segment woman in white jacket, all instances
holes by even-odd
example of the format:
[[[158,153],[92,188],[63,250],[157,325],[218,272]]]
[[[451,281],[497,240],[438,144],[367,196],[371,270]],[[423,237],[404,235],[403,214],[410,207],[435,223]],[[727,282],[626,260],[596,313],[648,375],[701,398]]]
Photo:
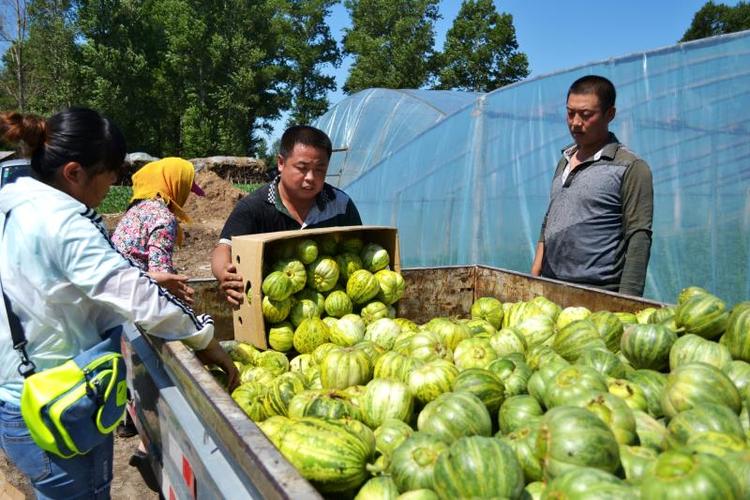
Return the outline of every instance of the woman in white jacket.
[[[0,135],[6,143],[21,143],[31,152],[32,177],[22,178],[0,190],[0,274],[2,287],[19,319],[28,342],[27,353],[38,371],[57,366],[101,341],[99,334],[124,323],[133,322],[152,335],[171,340],[180,340],[194,349],[201,362],[217,364],[228,373],[231,388],[238,379],[236,368],[214,338],[212,319],[206,315],[197,315],[185,304],[158,286],[144,273],[132,265],[114,249],[100,218],[95,211],[120,173],[126,151],[124,138],[116,125],[93,110],[71,107],[46,120],[14,113],[0,115]],[[45,452],[33,442],[21,416],[19,405],[23,379],[17,372],[21,357],[14,350],[5,307],[0,301],[0,448],[31,481],[39,498],[108,498],[112,473],[113,437],[86,455],[65,459]]]

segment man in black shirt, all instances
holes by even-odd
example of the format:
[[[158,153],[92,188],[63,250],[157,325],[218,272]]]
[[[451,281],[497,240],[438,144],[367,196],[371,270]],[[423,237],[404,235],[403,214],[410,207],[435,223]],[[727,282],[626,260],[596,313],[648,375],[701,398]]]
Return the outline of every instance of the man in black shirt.
[[[231,259],[231,236],[311,228],[361,225],[361,218],[352,200],[342,191],[324,182],[332,151],[331,141],[324,132],[309,126],[292,126],[282,135],[277,163],[279,173],[274,180],[239,201],[227,220],[220,236],[220,241],[213,251],[211,260],[212,272],[219,282],[221,289],[231,304],[238,305],[243,301],[243,281]]]

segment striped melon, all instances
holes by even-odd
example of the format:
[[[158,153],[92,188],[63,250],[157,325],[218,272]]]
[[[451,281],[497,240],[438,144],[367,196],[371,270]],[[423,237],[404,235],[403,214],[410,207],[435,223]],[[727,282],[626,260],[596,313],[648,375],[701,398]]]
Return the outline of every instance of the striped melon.
[[[561,369],[555,374],[546,389],[545,396],[545,403],[548,408],[565,405],[573,405],[582,400],[587,400],[594,392],[607,392],[607,386],[604,377],[591,368],[584,366],[572,365]]]
[[[314,418],[301,418],[289,424],[279,443],[279,450],[292,465],[321,492],[343,492],[357,488],[369,477],[366,468],[374,453],[374,446],[349,426],[339,421]]]
[[[374,373],[374,378],[396,380],[404,382],[408,382],[410,374],[418,367],[424,364],[422,361],[412,358],[394,351],[389,351],[380,356],[375,364]]]
[[[452,442],[461,437],[477,435],[484,436],[490,436],[492,431],[492,423],[489,413],[481,400],[472,394],[465,392],[450,392],[442,394],[425,406],[420,413],[417,420],[417,427],[419,431],[429,433],[448,443]]]
[[[612,352],[604,348],[599,348],[583,351],[576,361],[576,364],[592,368],[605,377],[612,377],[619,378],[624,377],[626,371],[624,363]]]
[[[611,430],[603,421],[585,409],[568,406],[561,406],[550,410],[543,417],[535,447],[535,454],[543,463],[545,480],[550,481],[572,469],[582,467],[594,467],[613,474],[620,465],[618,444]]]
[[[709,294],[699,294],[688,299],[683,303],[678,306],[675,315],[675,322],[677,327],[684,329],[685,333],[691,333],[709,339],[718,338],[725,330],[728,324],[729,314],[726,310],[726,306],[724,302],[716,296]]]
[[[666,326],[659,324],[639,324],[626,327],[623,334],[620,347],[622,352],[633,367],[637,369],[643,368],[657,370],[662,370],[668,367],[670,350],[678,336]]]
[[[287,275],[280,271],[274,271],[269,274],[263,279],[261,287],[264,295],[275,301],[282,301],[288,298],[292,294],[294,287],[291,281]]]
[[[634,488],[614,475],[598,469],[589,467],[582,467],[567,471],[547,484],[543,497],[551,499],[562,499],[591,500],[600,499],[621,500],[638,498],[638,493]]]
[[[524,474],[525,481],[529,482],[541,480],[543,476],[542,469],[542,463],[535,454],[535,445],[537,437],[540,420],[533,422],[529,425],[520,428],[500,438],[504,442],[508,444],[513,450],[520,464]]]
[[[625,378],[639,387],[642,391],[647,403],[647,412],[655,418],[659,418],[663,416],[663,412],[661,404],[662,394],[667,381],[666,375],[653,370],[643,369],[625,373]]]
[[[720,458],[706,454],[683,451],[670,450],[659,455],[653,465],[644,474],[640,487],[641,498],[677,499],[681,500],[693,498],[712,499],[740,499],[740,487],[738,481]]]
[[[528,381],[532,374],[532,371],[523,359],[523,355],[518,359],[514,359],[510,356],[495,360],[489,365],[487,369],[495,374],[502,382],[505,388],[505,396],[511,396],[526,393]]]
[[[546,395],[547,389],[557,372],[570,365],[563,359],[559,357],[559,361],[555,361],[545,364],[530,376],[527,385],[527,391],[532,396],[540,403],[546,405]]]
[[[608,311],[599,311],[591,314],[587,319],[593,323],[609,350],[616,353],[620,348],[620,340],[624,330],[623,323],[617,315]]]
[[[490,340],[490,344],[497,354],[499,356],[504,356],[515,352],[525,354],[527,347],[525,338],[513,328],[504,328],[491,335]]]
[[[478,368],[470,368],[459,373],[457,377],[453,380],[452,388],[454,392],[467,392],[472,394],[479,398],[490,413],[494,414],[502,404],[505,397],[505,389],[503,383],[496,374],[486,369]]]
[[[594,349],[606,349],[606,346],[597,329],[593,323],[587,319],[574,321],[569,323],[559,330],[555,336],[552,345],[553,349],[565,359],[570,362],[575,362],[581,354],[587,350]]]
[[[407,491],[425,488],[430,489],[434,487],[433,477],[435,464],[440,456],[448,450],[448,445],[436,436],[421,432],[416,432],[394,450],[391,460],[390,472],[400,491]]]
[[[634,410],[646,411],[648,407],[647,399],[642,388],[636,384],[624,379],[619,379],[611,378],[607,380],[608,392],[624,401],[627,406]]]
[[[578,402],[578,405],[586,409],[594,414],[602,420],[612,431],[618,443],[626,445],[634,444],[636,440],[636,426],[634,417],[631,409],[620,399],[615,396],[608,393],[601,393],[587,400]]]
[[[714,366],[698,362],[681,365],[669,374],[662,396],[662,407],[665,417],[672,418],[681,412],[703,403],[713,403],[727,406],[738,415],[741,410],[741,398],[738,391],[730,379],[722,372]]]
[[[650,448],[658,452],[664,451],[667,447],[667,440],[668,432],[665,426],[654,418],[642,411],[634,410],[633,413],[636,424],[636,432],[641,446]]]
[[[744,440],[744,433],[738,417],[731,409],[723,405],[711,404],[699,404],[689,409],[679,413],[672,418],[667,426],[668,433],[667,442],[673,449],[686,444],[691,436],[710,431],[730,435]]]
[[[470,311],[471,318],[476,318],[483,319],[489,322],[496,330],[502,328],[503,312],[502,303],[497,299],[493,297],[480,297],[472,305]]]
[[[398,419],[386,419],[374,432],[376,443],[376,450],[380,453],[390,457],[397,447],[407,439],[414,434],[414,431],[409,425]]]
[[[744,438],[724,433],[712,431],[708,431],[702,433],[694,434],[688,437],[685,447],[695,453],[705,453],[717,456],[723,458],[727,457],[729,454],[747,449],[747,444]]]
[[[460,370],[472,368],[485,368],[499,356],[492,347],[489,339],[473,337],[460,341],[454,350],[453,357],[455,366]]]
[[[393,418],[408,422],[411,418],[414,404],[412,396],[406,384],[397,381],[382,379],[374,379],[367,384],[362,404],[362,414],[364,422],[373,429],[379,426],[388,419]]]
[[[529,425],[531,422],[541,418],[544,414],[544,410],[536,399],[528,395],[517,395],[506,399],[501,406],[498,415],[499,430],[504,434],[509,434]]]
[[[435,490],[440,498],[450,500],[461,498],[518,498],[523,490],[524,484],[523,472],[514,452],[506,443],[490,437],[472,436],[459,439],[452,444],[448,450],[439,457],[435,465],[434,474]]]
[[[654,462],[658,454],[654,449],[641,446],[634,446],[620,445],[620,457],[626,481],[632,484],[639,484],[648,467]]]
[[[728,348],[733,358],[736,359],[750,362],[750,301],[736,305],[733,309],[728,321],[725,334],[721,338],[721,343]]]
[[[458,370],[453,364],[443,360],[440,359],[429,362],[412,370],[408,377],[408,381],[409,389],[418,401],[424,404],[429,402],[435,399],[442,394],[451,391],[453,382],[458,374]]]
[[[728,348],[716,342],[706,340],[703,338],[693,334],[685,334],[674,343],[670,351],[669,362],[671,371],[681,365],[692,362],[702,362],[710,364],[722,370],[726,369],[732,360],[730,352]]]
[[[399,492],[395,483],[390,476],[376,476],[366,482],[357,493],[353,500],[395,500],[398,496]]]

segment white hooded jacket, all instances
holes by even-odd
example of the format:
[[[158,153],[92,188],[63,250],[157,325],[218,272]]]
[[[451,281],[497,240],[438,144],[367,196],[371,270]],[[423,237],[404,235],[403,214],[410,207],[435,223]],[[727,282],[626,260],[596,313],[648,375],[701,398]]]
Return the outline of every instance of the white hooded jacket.
[[[182,340],[191,347],[198,350],[205,348],[213,336],[213,320],[207,315],[196,315],[189,307],[160,287],[116,251],[98,214],[67,194],[32,178],[24,177],[0,190],[0,275],[2,287],[22,325],[28,343],[27,352],[39,371],[58,365],[101,341],[100,333],[121,324],[131,322],[141,327],[150,334],[169,340]],[[0,400],[18,404],[23,381],[17,370],[21,358],[14,349],[4,304],[0,299]]]

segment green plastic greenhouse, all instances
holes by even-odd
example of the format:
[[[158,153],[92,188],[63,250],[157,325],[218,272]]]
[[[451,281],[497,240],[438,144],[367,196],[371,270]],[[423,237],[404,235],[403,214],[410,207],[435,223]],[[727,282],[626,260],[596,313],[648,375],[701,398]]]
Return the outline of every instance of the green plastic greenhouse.
[[[528,273],[549,199],[552,174],[561,149],[572,142],[565,123],[565,95],[570,84],[581,75],[600,74],[612,80],[618,89],[617,116],[610,127],[622,142],[649,162],[653,172],[655,195],[653,242],[645,296],[673,303],[680,289],[689,285],[704,286],[730,303],[750,298],[750,32],[742,32],[607,60],[527,80],[485,94],[443,91],[368,89],[344,99],[316,122],[342,151],[333,154],[327,182],[344,189],[355,200],[366,224],[391,225],[399,229],[403,265],[410,267],[462,264],[485,264]]]

